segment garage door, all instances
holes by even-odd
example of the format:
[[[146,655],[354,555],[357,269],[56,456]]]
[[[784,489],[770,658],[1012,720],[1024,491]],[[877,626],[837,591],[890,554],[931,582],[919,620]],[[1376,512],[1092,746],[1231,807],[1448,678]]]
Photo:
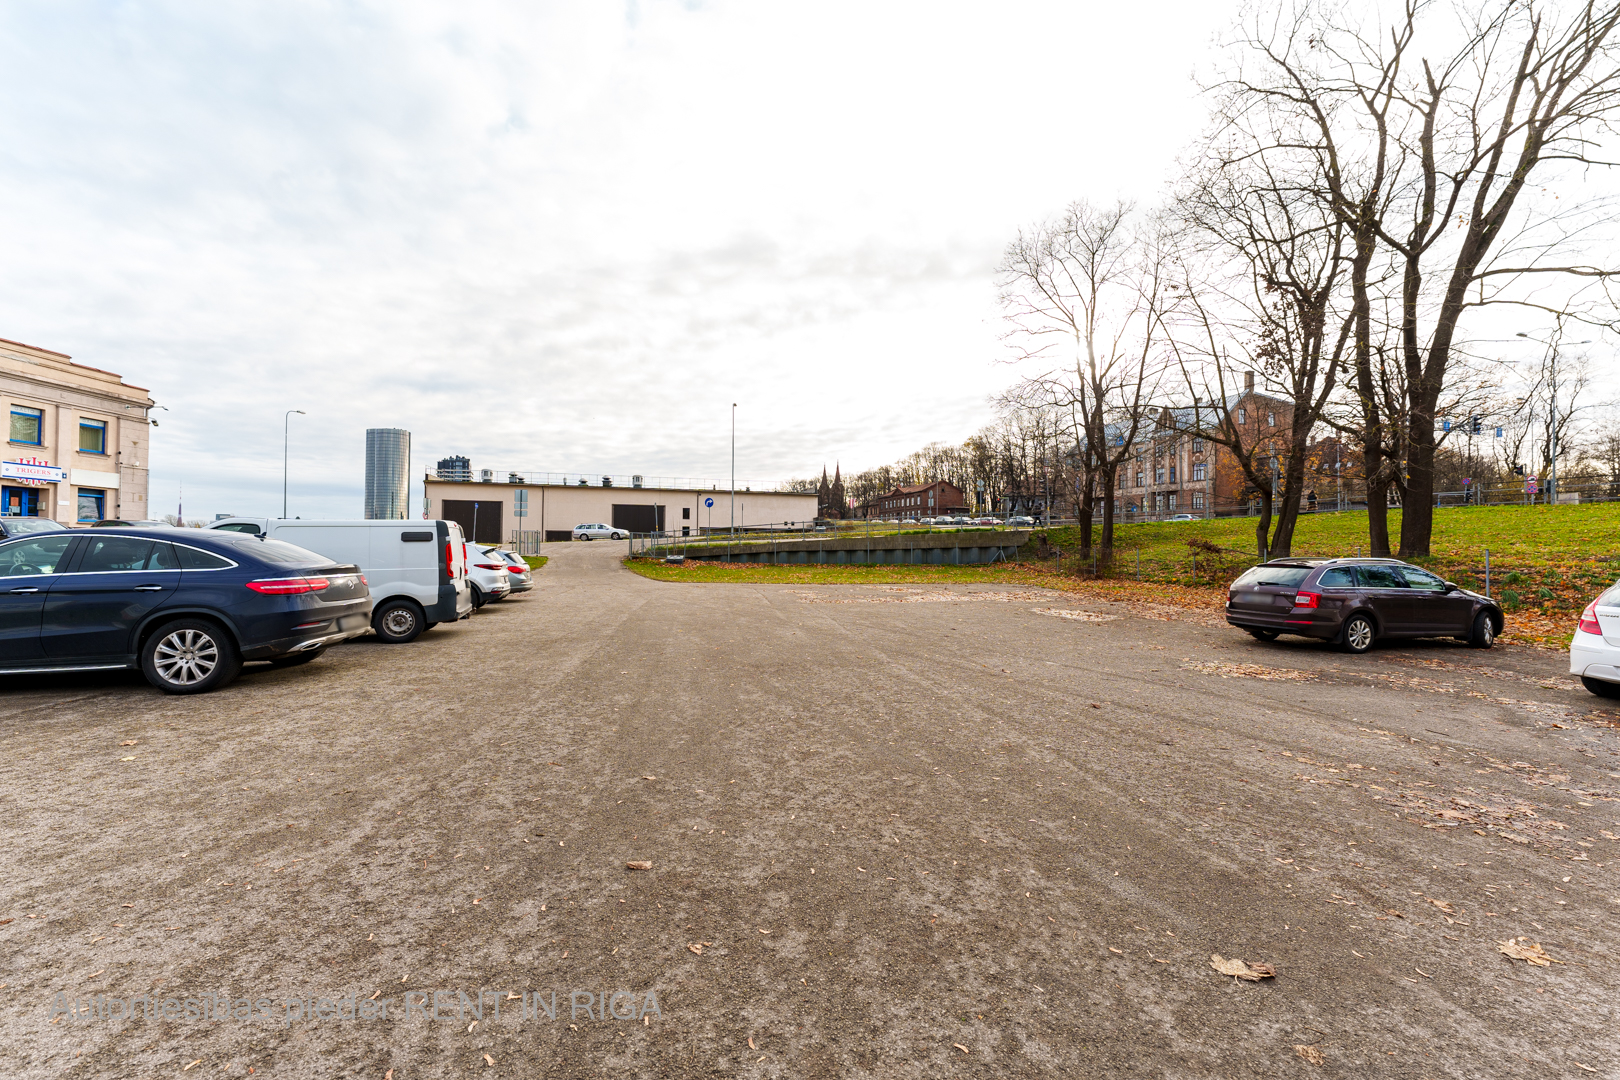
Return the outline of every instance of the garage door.
[[[474,542],[486,544],[499,544],[503,542],[502,522],[503,504],[500,500],[447,500],[443,501],[442,517],[460,525],[463,535]]]
[[[612,504],[612,527],[630,532],[647,533],[664,530],[664,507],[660,505]]]

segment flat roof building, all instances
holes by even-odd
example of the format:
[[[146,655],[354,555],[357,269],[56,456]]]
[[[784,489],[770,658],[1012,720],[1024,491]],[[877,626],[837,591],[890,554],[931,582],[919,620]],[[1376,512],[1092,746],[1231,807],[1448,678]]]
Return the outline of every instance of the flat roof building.
[[[146,389],[124,383],[119,375],[73,362],[68,355],[0,338],[0,402],[7,412],[8,444],[0,464],[0,515],[49,517],[66,524],[89,524],[105,518],[155,518],[148,501],[150,409],[154,403]]]
[[[447,481],[430,474],[424,478],[424,517],[458,521],[465,535],[482,543],[512,544],[516,532],[537,533],[544,541],[567,541],[578,524],[600,523],[629,532],[665,531],[684,536],[728,528],[732,522],[730,488],[589,486],[582,484]],[[811,522],[817,514],[817,494],[738,490],[735,521],[738,528]]]
[[[365,519],[402,519],[409,517],[408,497],[409,485],[410,431],[394,428],[372,428],[366,430]]]

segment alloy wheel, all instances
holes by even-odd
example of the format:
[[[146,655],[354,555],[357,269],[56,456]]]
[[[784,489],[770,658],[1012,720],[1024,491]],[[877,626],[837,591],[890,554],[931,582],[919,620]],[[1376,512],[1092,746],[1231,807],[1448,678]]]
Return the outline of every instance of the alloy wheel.
[[[1374,633],[1370,622],[1362,618],[1357,618],[1352,620],[1350,624],[1346,629],[1346,640],[1352,650],[1356,652],[1366,651],[1372,644]]]
[[[187,628],[171,632],[159,642],[154,652],[153,663],[161,678],[177,685],[190,686],[201,682],[210,676],[218,665],[220,658],[218,645],[210,635],[200,630]]]

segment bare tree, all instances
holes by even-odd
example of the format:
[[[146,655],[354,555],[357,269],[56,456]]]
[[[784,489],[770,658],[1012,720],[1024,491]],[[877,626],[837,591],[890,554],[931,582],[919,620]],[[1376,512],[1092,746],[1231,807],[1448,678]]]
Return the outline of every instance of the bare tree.
[[[1399,419],[1405,448],[1401,553],[1427,555],[1432,531],[1437,417],[1459,343],[1459,325],[1466,310],[1490,304],[1515,304],[1608,324],[1612,317],[1607,290],[1582,300],[1581,284],[1606,285],[1616,270],[1578,261],[1605,218],[1602,206],[1589,199],[1556,199],[1529,181],[1551,166],[1605,164],[1592,156],[1596,135],[1607,129],[1620,103],[1620,72],[1614,48],[1620,5],[1588,3],[1562,17],[1544,0],[1494,0],[1479,12],[1408,0],[1401,17],[1387,29],[1351,21],[1351,8],[1308,0],[1297,6],[1258,14],[1237,49],[1237,68],[1221,86],[1224,113],[1233,117],[1260,109],[1277,118],[1275,147],[1292,149],[1318,163],[1323,193],[1351,231],[1356,258],[1352,274],[1355,371],[1369,429],[1365,437],[1373,550],[1388,550],[1379,489],[1396,475],[1384,458],[1383,425]],[[1395,286],[1395,344],[1405,386],[1398,417],[1381,410],[1373,377],[1372,293],[1382,279]],[[1545,286],[1558,279],[1574,282],[1567,295],[1550,297]],[[1454,11],[1457,23],[1440,26],[1434,11]]]
[[[1076,201],[1057,219],[1021,232],[1008,248],[998,269],[1001,305],[1011,328],[1004,336],[1016,362],[1038,367],[1005,400],[1031,408],[1068,412],[1079,434],[1073,459],[1078,475],[1075,485],[1082,551],[1089,554],[1093,545],[1092,520],[1100,499],[1102,523],[1099,557],[1106,565],[1113,551],[1116,472],[1130,452],[1156,387],[1167,270],[1161,220],[1136,221],[1129,203],[1102,208]]]

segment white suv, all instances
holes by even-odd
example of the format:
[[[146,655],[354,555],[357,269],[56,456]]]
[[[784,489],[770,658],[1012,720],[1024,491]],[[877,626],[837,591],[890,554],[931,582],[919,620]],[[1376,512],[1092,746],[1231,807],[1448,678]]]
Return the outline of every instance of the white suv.
[[[587,541],[602,538],[614,540],[619,540],[625,538],[627,534],[624,530],[612,528],[604,524],[577,524],[572,531],[572,539]]]
[[[508,596],[512,588],[512,575],[508,569],[509,565],[495,546],[479,545],[469,545],[467,551],[468,576],[472,591],[472,602],[475,609]]]

